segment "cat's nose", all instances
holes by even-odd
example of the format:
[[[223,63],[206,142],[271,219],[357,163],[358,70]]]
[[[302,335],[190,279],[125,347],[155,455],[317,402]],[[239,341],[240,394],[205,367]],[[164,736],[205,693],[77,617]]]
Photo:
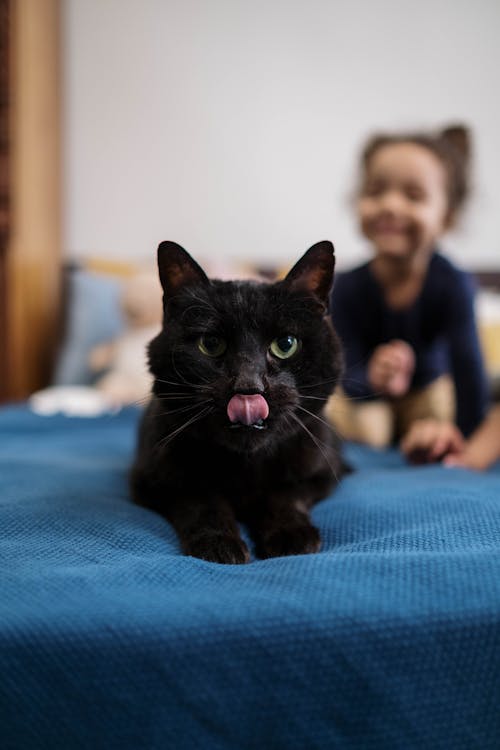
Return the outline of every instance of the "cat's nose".
[[[262,394],[265,389],[263,377],[251,366],[241,368],[233,384],[233,389],[234,393],[246,395],[258,394]]]

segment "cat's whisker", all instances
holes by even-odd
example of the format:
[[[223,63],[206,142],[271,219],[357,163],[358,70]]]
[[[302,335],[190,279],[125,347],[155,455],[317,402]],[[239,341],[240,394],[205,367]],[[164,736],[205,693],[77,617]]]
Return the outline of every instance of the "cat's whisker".
[[[160,441],[158,441],[154,447],[156,451],[165,446],[169,443],[189,426],[206,416],[213,410],[213,406],[206,406],[202,411],[197,414],[193,416],[184,423],[167,435],[163,437]]]
[[[344,391],[343,396],[347,401],[370,401],[376,398],[382,398],[387,395],[380,391],[374,391],[367,395],[353,396],[347,395]],[[359,384],[359,381],[350,381],[358,384]]]
[[[363,356],[356,360],[356,361],[345,368],[345,372],[348,372],[353,369],[361,365],[365,366],[368,362],[369,358],[369,356]]]
[[[356,378],[345,377],[342,379],[342,383],[348,383],[361,386],[366,388],[366,383]]]
[[[161,378],[155,377],[156,382],[163,383],[169,385],[177,386],[181,386],[184,384],[183,383],[176,381],[166,380]]]
[[[172,393],[162,395],[156,394],[156,398],[161,401],[176,400],[187,400],[197,398],[199,398],[199,395],[191,393],[192,394],[182,393],[178,394]]]
[[[352,385],[357,386],[361,386],[362,388],[366,388],[366,383],[357,379],[353,378],[343,378],[342,383],[354,384]],[[373,392],[374,395],[376,395],[376,392]]]
[[[314,413],[305,408],[304,407],[297,404],[296,407],[297,408],[313,417],[323,424],[329,428],[331,428],[331,424],[327,421]]]
[[[322,418],[310,411],[299,405],[296,407],[306,412],[312,416],[316,419],[324,424],[338,437],[342,440],[344,439],[337,429],[336,426],[329,421]],[[321,442],[327,447],[323,441],[319,441]],[[339,413],[338,410],[334,410]]]
[[[130,406],[138,407],[142,407],[147,405],[150,401],[152,397],[153,393],[149,393],[148,395],[141,398],[135,400],[130,403]]]
[[[174,349],[171,354],[171,359],[172,365],[178,377],[182,379],[182,377],[178,370],[176,365],[175,362],[175,349]],[[184,380],[184,384],[192,385],[194,384],[189,384],[188,381]]]
[[[301,399],[306,399],[317,400],[325,402],[329,400],[330,396],[324,397],[312,396],[304,395],[299,393]]]
[[[330,447],[332,446],[322,440],[316,435],[315,436],[316,440],[326,449],[332,448]],[[336,430],[328,423],[326,423],[330,430],[332,430],[336,434]],[[305,427],[305,425],[302,419],[301,420],[300,420]],[[294,415],[297,416],[298,418],[298,415]]]
[[[328,413],[334,415],[338,415],[348,417],[352,415],[352,412],[347,407],[343,407],[340,405],[330,405],[328,408]]]
[[[316,382],[309,385],[301,385],[301,388],[304,389],[314,388],[319,386],[333,383],[336,385],[339,381],[340,380],[336,377],[322,381]]]
[[[325,451],[322,446],[322,442],[309,430],[300,418],[294,412],[289,412],[288,415],[307,433],[323,456],[329,467],[337,483],[338,483],[339,479]]]
[[[212,403],[212,399],[204,399],[206,400],[194,402],[193,404],[181,407],[154,415],[155,417],[168,416],[178,413],[186,412],[195,408],[198,406],[202,406],[209,403]]]
[[[348,396],[347,398],[352,401],[368,401],[374,398],[385,396],[381,391],[374,391],[368,396]],[[306,389],[317,387],[331,383],[338,385],[340,381],[336,378],[330,380],[322,381],[309,385],[302,385],[301,388]],[[342,382],[355,384],[356,385],[366,385],[357,379],[349,378],[344,378]],[[302,398],[322,398],[318,397],[307,396],[303,394],[300,394]],[[334,394],[331,394],[323,399],[326,401]]]
[[[171,354],[171,359],[172,365],[175,371],[179,378],[183,379],[183,384],[193,387],[199,387],[199,383],[193,383],[187,380],[178,370],[175,361],[176,349],[174,348]],[[209,387],[211,384],[209,378],[203,378],[198,371],[197,375],[200,380],[205,384],[205,387]]]
[[[386,394],[380,391],[376,392],[372,392],[374,393],[369,396],[346,396],[348,401],[362,401],[369,402],[376,398],[383,398]]]
[[[192,388],[200,390],[206,390],[208,386],[206,385],[194,384],[190,384],[187,381],[181,382],[166,380],[159,378],[155,378],[156,382],[176,386],[186,386],[186,384],[191,385]]]

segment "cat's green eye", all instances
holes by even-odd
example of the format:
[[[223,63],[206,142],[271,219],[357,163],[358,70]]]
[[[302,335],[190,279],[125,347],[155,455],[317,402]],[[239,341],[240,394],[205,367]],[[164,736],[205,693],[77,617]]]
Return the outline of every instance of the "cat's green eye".
[[[200,337],[197,342],[199,350],[205,355],[213,358],[221,356],[226,351],[226,342],[220,337],[213,335],[206,335]]]
[[[299,345],[298,339],[295,336],[290,335],[279,337],[273,340],[270,346],[271,353],[276,357],[280,359],[287,359],[293,356],[298,351]]]

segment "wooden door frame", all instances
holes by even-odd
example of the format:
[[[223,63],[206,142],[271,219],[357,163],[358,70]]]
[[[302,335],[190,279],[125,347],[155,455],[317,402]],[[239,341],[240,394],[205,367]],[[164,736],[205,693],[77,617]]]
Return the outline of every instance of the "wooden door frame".
[[[5,295],[3,329],[0,334],[4,338],[5,360],[0,366],[4,382],[2,400],[20,400],[49,382],[60,322],[61,278],[61,109],[60,0],[10,0],[9,73],[9,231],[2,264],[2,275]]]
[[[6,295],[6,257],[10,215],[9,148],[10,134],[9,119],[10,67],[10,0],[0,0],[0,402],[6,395],[6,366],[7,356],[6,333],[6,316],[7,312]]]

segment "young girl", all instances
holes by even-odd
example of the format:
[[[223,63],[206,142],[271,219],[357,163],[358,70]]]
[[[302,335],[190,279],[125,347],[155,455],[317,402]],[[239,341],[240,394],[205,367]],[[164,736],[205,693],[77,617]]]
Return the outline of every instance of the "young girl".
[[[455,222],[467,196],[468,135],[464,128],[452,127],[435,136],[427,134],[382,135],[370,139],[362,155],[362,177],[357,206],[360,229],[373,247],[374,257],[370,262],[339,276],[333,291],[331,308],[332,320],[344,344],[346,367],[343,388],[327,405],[327,413],[344,437],[382,447],[405,433],[416,419],[430,417],[443,421],[455,421],[464,434],[469,434],[483,418],[487,401],[487,389],[473,309],[473,285],[470,277],[440,254],[438,244],[442,236]]]
[[[425,463],[442,460],[444,464],[451,466],[458,466],[479,470],[487,469],[496,461],[500,459],[500,404],[496,404],[489,412],[485,419],[469,439],[465,440],[456,426],[449,422],[441,422],[431,419],[418,420],[414,423],[401,443],[401,449],[407,456],[409,460],[415,463]]]

